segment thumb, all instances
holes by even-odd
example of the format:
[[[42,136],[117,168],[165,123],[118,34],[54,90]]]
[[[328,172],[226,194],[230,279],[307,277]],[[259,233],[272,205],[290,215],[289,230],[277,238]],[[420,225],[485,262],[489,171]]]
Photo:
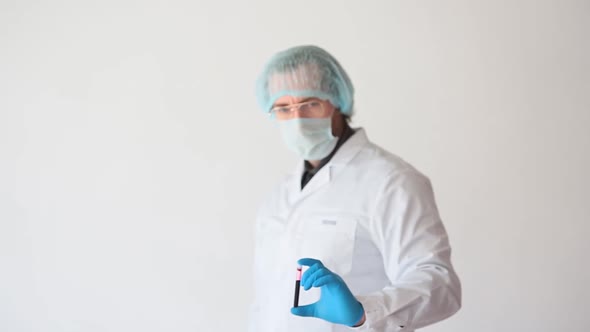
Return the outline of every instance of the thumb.
[[[315,304],[311,304],[309,305],[308,305],[296,307],[291,308],[291,313],[294,315],[305,317],[315,317]]]

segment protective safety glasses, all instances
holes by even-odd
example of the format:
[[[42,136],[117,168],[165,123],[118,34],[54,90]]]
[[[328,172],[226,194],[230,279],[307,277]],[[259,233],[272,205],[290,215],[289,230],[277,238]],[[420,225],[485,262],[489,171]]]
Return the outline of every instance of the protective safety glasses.
[[[287,120],[299,117],[302,118],[324,118],[328,116],[330,110],[326,108],[322,102],[318,100],[313,100],[295,104],[283,106],[278,106],[274,107],[270,110],[270,114],[272,118],[279,120]]]

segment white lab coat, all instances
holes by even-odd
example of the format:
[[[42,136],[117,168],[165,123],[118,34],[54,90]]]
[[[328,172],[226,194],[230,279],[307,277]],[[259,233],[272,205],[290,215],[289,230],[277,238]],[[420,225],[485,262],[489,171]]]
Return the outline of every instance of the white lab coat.
[[[459,310],[461,303],[461,287],[450,260],[451,250],[446,232],[440,219],[429,180],[406,162],[370,142],[363,129],[359,129],[301,191],[302,161],[293,173],[284,180],[261,206],[256,224],[256,241],[254,271],[255,295],[250,314],[249,332],[331,332],[357,330],[378,332],[409,331],[443,320]],[[293,300],[297,260],[304,257],[320,259],[327,268],[341,276],[366,310],[366,322],[362,327],[354,328],[332,324],[319,319],[294,316],[290,312]],[[305,292],[301,290],[300,305],[316,302],[320,294],[319,288]]]

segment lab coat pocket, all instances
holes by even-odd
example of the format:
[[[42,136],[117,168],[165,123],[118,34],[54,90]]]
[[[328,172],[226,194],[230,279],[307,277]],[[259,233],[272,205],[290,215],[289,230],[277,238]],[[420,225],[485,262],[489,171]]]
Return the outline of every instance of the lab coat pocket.
[[[355,219],[330,216],[327,217],[320,216],[310,218],[303,223],[299,233],[299,256],[320,259],[327,268],[341,276],[344,276],[350,273],[352,266],[352,261],[355,244],[355,237],[357,222]]]

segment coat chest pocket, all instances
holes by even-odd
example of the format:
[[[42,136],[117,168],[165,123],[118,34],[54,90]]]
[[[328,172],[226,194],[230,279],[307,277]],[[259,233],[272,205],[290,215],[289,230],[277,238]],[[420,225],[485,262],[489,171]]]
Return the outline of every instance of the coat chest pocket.
[[[321,260],[327,268],[341,276],[347,275],[351,270],[352,266],[353,254],[355,246],[355,238],[357,223],[355,219],[348,217],[322,216],[313,216],[305,219],[300,225],[297,232],[298,254],[299,258],[313,258]]]

